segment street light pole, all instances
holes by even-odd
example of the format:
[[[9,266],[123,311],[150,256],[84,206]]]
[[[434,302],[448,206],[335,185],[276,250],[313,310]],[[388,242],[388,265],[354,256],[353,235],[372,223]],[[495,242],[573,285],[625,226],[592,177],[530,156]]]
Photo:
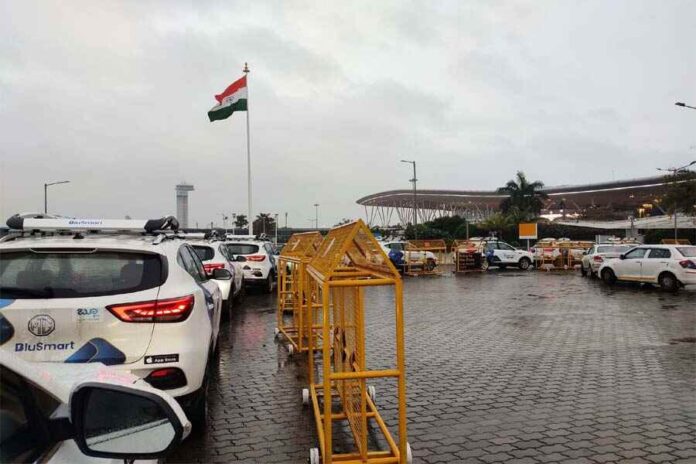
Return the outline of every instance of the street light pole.
[[[402,163],[412,164],[413,170],[413,178],[409,181],[413,183],[413,216],[414,234],[414,238],[417,239],[417,227],[418,223],[417,212],[417,185],[416,166],[416,162],[407,160],[401,160]]]
[[[67,180],[65,181],[61,181],[46,183],[44,183],[44,214],[47,214],[47,191],[49,186],[70,183],[70,182],[71,181]]]
[[[696,110],[696,107],[688,105],[682,102],[676,102],[675,105],[681,107],[688,108]]]
[[[277,246],[278,242],[278,213],[275,213],[274,217],[275,217],[274,227],[275,233],[275,246]]]
[[[318,224],[318,207],[321,206],[317,203],[314,204],[315,210],[315,227],[317,230],[319,229]]]
[[[675,179],[676,182],[676,175],[680,172],[686,171],[687,168],[691,166],[696,165],[696,160],[695,160],[681,167],[677,168],[657,168],[657,170],[662,171],[666,171],[670,172]],[[677,215],[678,217],[677,206],[675,202],[673,214],[674,218],[674,234],[675,244],[677,244],[678,236],[678,226]],[[679,105],[677,106],[687,106],[683,104]]]

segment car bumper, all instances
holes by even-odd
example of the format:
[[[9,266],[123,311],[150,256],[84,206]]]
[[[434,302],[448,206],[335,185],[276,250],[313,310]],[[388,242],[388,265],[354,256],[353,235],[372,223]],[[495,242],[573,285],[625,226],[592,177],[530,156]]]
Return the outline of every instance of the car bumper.
[[[268,270],[258,269],[250,269],[248,270],[244,270],[244,281],[245,285],[262,285],[266,280],[268,276]]]
[[[696,285],[696,271],[683,271],[679,277],[678,275],[678,278],[683,285]]]

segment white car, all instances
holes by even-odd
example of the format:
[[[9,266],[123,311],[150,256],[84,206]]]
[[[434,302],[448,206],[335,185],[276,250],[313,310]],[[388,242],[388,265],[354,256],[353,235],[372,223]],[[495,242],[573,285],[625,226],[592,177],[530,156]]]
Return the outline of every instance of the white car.
[[[275,250],[271,242],[257,239],[253,236],[238,236],[228,235],[226,240],[223,246],[226,252],[227,256],[242,256],[247,260],[243,264],[242,268],[244,273],[244,282],[247,287],[253,286],[262,288],[265,293],[271,293],[274,288],[277,275],[277,266]]]
[[[193,248],[202,262],[205,270],[209,275],[216,269],[226,269],[232,275],[232,279],[214,279],[221,291],[223,299],[223,307],[227,315],[231,315],[233,304],[236,301],[242,296],[244,287],[244,281],[243,262],[246,262],[246,258],[229,255],[223,241],[214,238],[208,239],[194,237],[190,238],[195,234],[187,234],[187,241]]]
[[[504,269],[508,266],[517,266],[519,269],[526,270],[530,268],[534,262],[534,255],[528,251],[524,250],[518,249],[502,241],[495,239],[487,239],[485,245],[485,253],[491,266],[497,266],[501,269]]]
[[[615,259],[620,257],[620,255],[627,252],[636,246],[636,244],[623,244],[601,243],[595,245],[585,252],[581,261],[581,265],[580,270],[582,275],[593,277],[597,276],[600,266],[606,261],[610,259]]]
[[[403,252],[404,254],[403,258],[405,262],[409,262],[410,266],[424,266],[427,271],[433,271],[438,264],[438,260],[436,255],[430,251],[411,251],[407,250],[407,241],[394,240],[396,241],[383,241],[379,242],[386,254],[393,250]]]
[[[38,462],[54,464],[104,463],[115,464],[136,459],[154,463],[165,456],[191,432],[191,425],[180,406],[171,396],[149,385],[130,373],[114,371],[100,364],[67,365],[60,363],[30,363],[0,349],[0,390],[2,398],[0,405],[0,462]]]
[[[643,245],[634,248],[616,259],[604,262],[599,269],[599,274],[604,282],[611,285],[618,281],[640,282],[644,283],[657,284],[664,290],[675,291],[680,287],[687,285],[696,285],[696,246],[680,245]]]
[[[207,417],[207,391],[210,365],[214,362],[220,325],[222,298],[219,287],[206,273],[196,252],[176,234],[165,228],[176,228],[175,219],[140,221],[128,220],[36,219],[15,217],[7,221],[12,231],[0,241],[0,349],[32,362],[79,363],[100,362],[117,370],[127,370],[159,389],[165,390],[181,403],[194,425],[194,431],[202,431]],[[216,269],[211,276],[221,280],[232,277],[226,269]]]

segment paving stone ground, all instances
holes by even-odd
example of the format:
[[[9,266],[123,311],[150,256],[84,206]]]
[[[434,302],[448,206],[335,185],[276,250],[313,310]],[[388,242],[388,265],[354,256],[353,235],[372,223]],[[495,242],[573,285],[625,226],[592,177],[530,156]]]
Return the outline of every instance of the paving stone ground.
[[[689,342],[696,339],[696,289],[688,289],[675,295],[631,286],[608,287],[573,274],[508,271],[462,276],[404,279],[407,366],[409,438],[416,462],[433,463],[692,463],[696,462],[696,344]],[[210,407],[211,425],[204,437],[185,441],[168,462],[306,463],[309,448],[317,446],[312,414],[301,405],[300,391],[306,385],[305,362],[300,356],[289,357],[284,347],[273,339],[275,298],[250,294],[221,334],[222,351],[214,380]],[[394,359],[392,298],[390,292],[377,288],[367,291],[368,363],[376,368],[390,366]],[[377,380],[377,404],[395,433],[395,385]]]

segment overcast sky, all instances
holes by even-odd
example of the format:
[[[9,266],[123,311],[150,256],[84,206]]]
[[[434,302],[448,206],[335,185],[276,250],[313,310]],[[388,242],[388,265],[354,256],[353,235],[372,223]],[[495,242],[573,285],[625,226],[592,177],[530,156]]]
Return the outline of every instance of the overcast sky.
[[[341,218],[365,215],[355,199],[382,190],[409,187],[410,168],[399,159],[418,160],[419,188],[494,189],[522,170],[550,186],[655,175],[655,167],[675,165],[696,159],[696,111],[673,106],[676,100],[696,104],[696,1],[432,1],[298,2],[52,1],[0,0],[0,216],[43,209],[43,182],[67,179],[72,183],[50,188],[49,211],[82,217],[155,217],[175,213],[174,185],[184,180],[196,186],[190,197],[191,223],[220,222],[220,213],[246,212],[245,114],[210,124],[206,113],[215,103],[213,96],[242,75],[242,65],[248,60],[255,211],[289,213],[289,226],[309,226],[315,203],[320,203],[320,224],[332,225]]]

